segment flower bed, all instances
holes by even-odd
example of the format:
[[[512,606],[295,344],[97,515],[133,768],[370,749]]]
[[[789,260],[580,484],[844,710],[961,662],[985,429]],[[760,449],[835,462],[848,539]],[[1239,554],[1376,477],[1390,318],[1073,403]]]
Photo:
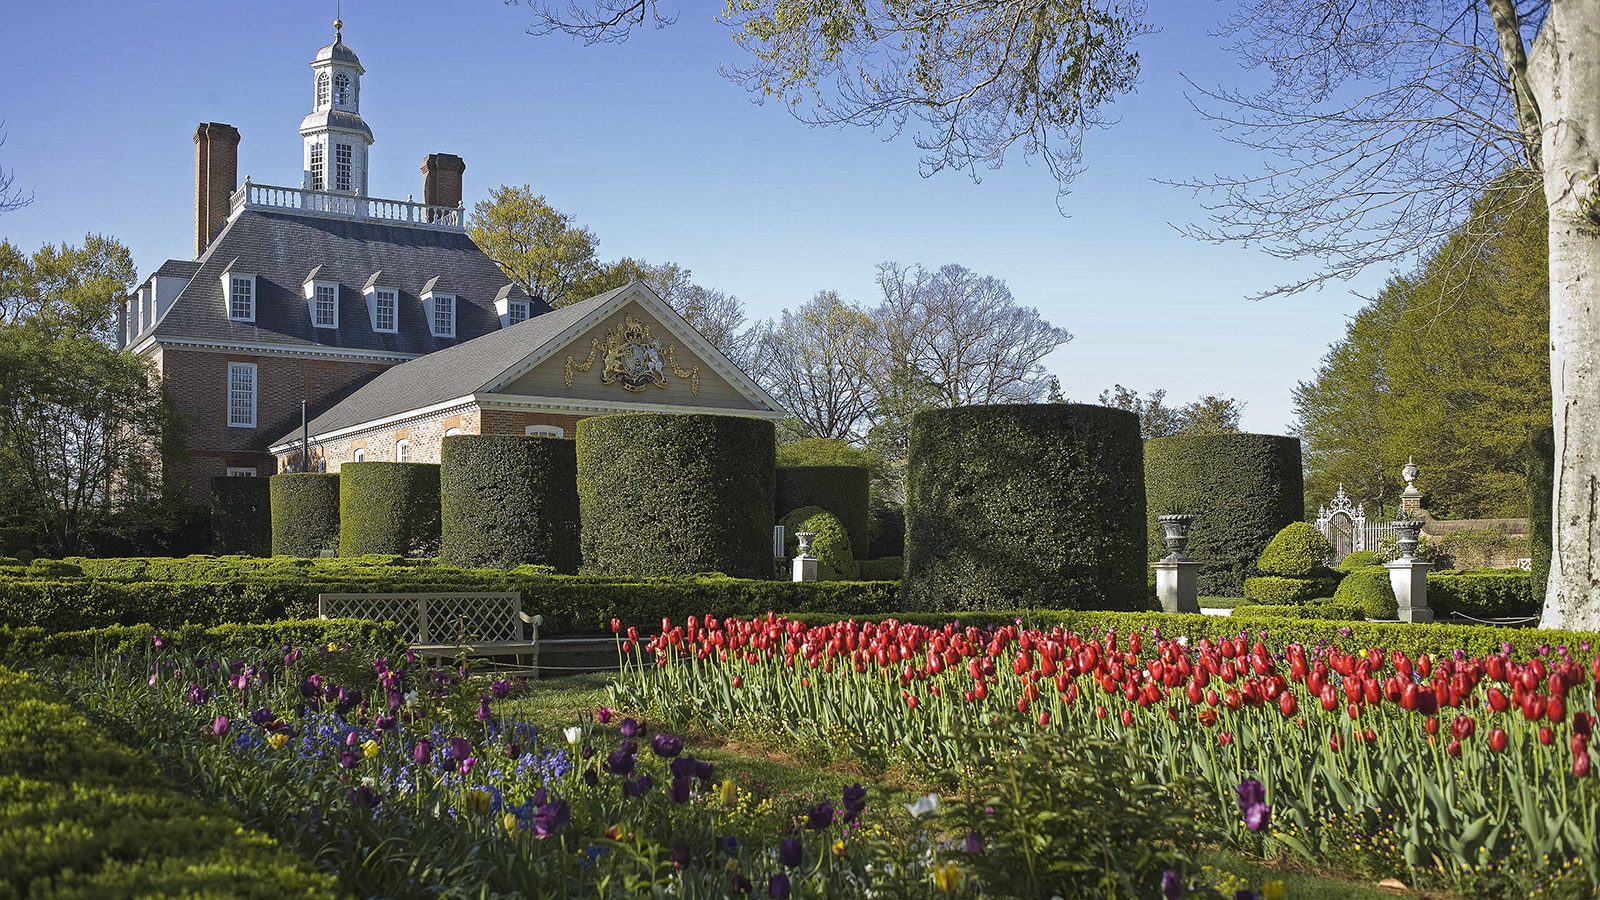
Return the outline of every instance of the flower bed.
[[[1513,657],[1509,646],[1487,653],[1410,654],[1345,644],[1288,642],[1274,653],[1253,636],[1167,640],[1136,628],[1079,634],[1057,627],[1041,630],[1008,623],[989,628],[841,622],[812,626],[770,615],[753,621],[690,620],[649,637],[628,630],[622,646],[632,660],[616,691],[620,701],[654,711],[671,723],[694,721],[725,730],[778,728],[798,742],[836,742],[876,766],[907,765],[931,775],[991,765],[1032,734],[1062,732],[1121,743],[1139,768],[1160,782],[1194,778],[1212,787],[1212,814],[1243,847],[1491,891],[1560,879],[1591,886],[1600,878],[1600,790],[1591,772],[1597,753],[1590,747],[1600,663],[1575,647]],[[1232,807],[1232,790],[1249,776],[1260,779],[1269,828]]]

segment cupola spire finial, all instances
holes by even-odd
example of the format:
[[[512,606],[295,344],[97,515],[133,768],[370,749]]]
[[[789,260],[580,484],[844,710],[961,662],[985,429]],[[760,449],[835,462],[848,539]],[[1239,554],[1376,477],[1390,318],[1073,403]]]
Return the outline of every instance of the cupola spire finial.
[[[336,30],[336,41],[342,40],[342,0],[336,0],[336,17],[333,23]]]

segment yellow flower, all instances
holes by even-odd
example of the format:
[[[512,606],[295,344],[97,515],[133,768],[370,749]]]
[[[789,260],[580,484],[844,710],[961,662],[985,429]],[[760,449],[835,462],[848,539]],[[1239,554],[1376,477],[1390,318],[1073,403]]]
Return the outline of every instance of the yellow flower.
[[[479,787],[468,791],[467,798],[469,808],[476,814],[483,815],[488,812],[492,803],[492,794],[487,789]]]
[[[842,839],[836,839],[832,846],[832,851],[835,856],[843,857],[847,851],[847,847],[845,843]]]
[[[363,755],[367,758],[375,757],[379,751],[379,744],[375,739],[370,739],[362,744]]]
[[[936,886],[941,890],[948,893],[956,890],[960,887],[963,873],[957,865],[947,862],[933,866],[932,875]]]
[[[724,780],[721,786],[720,799],[723,806],[731,806],[737,801],[737,790],[735,782],[731,778]]]
[[[1264,900],[1284,900],[1285,896],[1285,892],[1284,883],[1280,880],[1267,882],[1262,885],[1261,895]]]
[[[506,813],[502,820],[502,824],[508,834],[513,834],[517,831],[518,825],[517,819],[515,815],[511,813]]]
[[[281,733],[268,734],[267,741],[270,747],[274,750],[280,750],[284,748],[288,741],[288,736]]]
[[[335,652],[339,649],[339,645],[337,643],[331,642],[327,645],[327,652]]]

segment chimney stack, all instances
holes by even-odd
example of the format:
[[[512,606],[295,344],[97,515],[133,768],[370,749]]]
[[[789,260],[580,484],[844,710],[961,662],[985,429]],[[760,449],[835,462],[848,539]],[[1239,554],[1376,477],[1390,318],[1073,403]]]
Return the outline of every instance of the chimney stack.
[[[465,167],[464,160],[453,154],[437,153],[426,156],[421,167],[423,175],[423,201],[426,205],[454,208],[461,206],[463,191],[462,177]]]
[[[221,123],[200,123],[194,135],[196,150],[196,180],[195,257],[199,258],[227,221],[230,210],[231,195],[237,186],[237,150],[241,135],[233,126]]]

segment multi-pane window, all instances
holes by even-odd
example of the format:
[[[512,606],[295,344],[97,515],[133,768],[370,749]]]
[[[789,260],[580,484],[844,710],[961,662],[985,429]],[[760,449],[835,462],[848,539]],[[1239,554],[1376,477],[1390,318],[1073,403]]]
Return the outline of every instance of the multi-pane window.
[[[432,299],[432,330],[434,335],[440,337],[454,337],[454,313],[455,299],[454,295],[445,295],[434,295]]]
[[[329,77],[327,72],[322,72],[317,76],[316,83],[316,89],[315,108],[322,109],[328,105],[329,97]]]
[[[336,328],[338,324],[337,311],[337,287],[333,285],[315,284],[314,289],[314,326],[325,328]]]
[[[228,426],[255,428],[256,415],[257,365],[252,363],[228,363]]]
[[[406,462],[409,458],[409,441],[402,439],[395,444],[395,460],[398,462]]]
[[[375,331],[396,332],[397,302],[397,295],[395,291],[381,288],[374,291],[374,309]]]
[[[353,458],[353,462],[364,462],[366,458],[366,450],[363,448],[359,448],[354,451]]]
[[[230,320],[254,321],[254,276],[230,275],[226,277],[228,282],[228,308]]]
[[[530,306],[528,302],[522,301],[513,301],[508,304],[508,323],[513,325],[527,320],[530,316]]]
[[[344,73],[339,73],[334,80],[334,103],[341,107],[348,107],[350,103],[350,78]]]
[[[324,190],[324,147],[319,143],[313,143],[310,148],[311,190]]]
[[[348,192],[352,190],[352,149],[350,144],[340,143],[336,145],[336,173],[335,190]]]

